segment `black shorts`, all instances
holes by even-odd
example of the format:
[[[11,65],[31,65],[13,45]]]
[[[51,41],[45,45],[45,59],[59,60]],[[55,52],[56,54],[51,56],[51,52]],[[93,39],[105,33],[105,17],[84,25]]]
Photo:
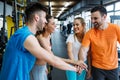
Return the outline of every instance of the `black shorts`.
[[[118,68],[111,70],[105,70],[97,68],[96,68],[92,66],[92,74],[93,80],[119,80],[119,76],[118,72],[119,72]]]

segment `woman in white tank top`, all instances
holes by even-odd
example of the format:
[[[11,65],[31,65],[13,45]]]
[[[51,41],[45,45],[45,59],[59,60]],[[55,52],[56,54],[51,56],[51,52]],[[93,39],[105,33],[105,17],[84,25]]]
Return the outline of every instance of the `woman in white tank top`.
[[[85,22],[83,18],[79,17],[75,18],[75,19],[73,23],[74,34],[70,34],[68,37],[66,42],[67,46],[67,50],[69,59],[77,61],[78,59],[78,54],[81,44],[83,38],[85,33]],[[76,72],[72,71],[66,71],[67,80],[85,80],[86,71],[84,69],[81,74],[77,74]]]

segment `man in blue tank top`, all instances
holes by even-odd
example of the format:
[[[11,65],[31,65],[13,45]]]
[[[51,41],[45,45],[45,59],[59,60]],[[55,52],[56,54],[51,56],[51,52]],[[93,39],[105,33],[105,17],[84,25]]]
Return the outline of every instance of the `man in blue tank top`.
[[[30,80],[30,72],[36,60],[36,58],[44,60],[53,66],[60,69],[64,70],[68,70],[77,71],[79,72],[79,70],[72,66],[66,63],[59,58],[51,54],[44,49],[40,46],[38,41],[34,35],[35,34],[37,30],[42,31],[43,29],[43,28],[47,22],[46,19],[46,14],[47,10],[46,7],[45,7],[39,3],[32,3],[27,6],[25,12],[26,18],[26,26],[24,26],[20,29],[18,30],[12,35],[7,44],[4,55],[3,56],[3,62],[0,74],[0,80]]]

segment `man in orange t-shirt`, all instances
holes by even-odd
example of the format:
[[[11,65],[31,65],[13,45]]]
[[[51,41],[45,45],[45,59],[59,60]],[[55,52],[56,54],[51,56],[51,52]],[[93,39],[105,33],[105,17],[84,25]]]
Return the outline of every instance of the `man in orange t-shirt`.
[[[117,44],[117,40],[120,44],[120,27],[117,25],[111,23],[107,23],[106,21],[107,13],[106,9],[102,6],[98,6],[94,7],[91,11],[91,21],[93,24],[95,26],[86,33],[82,42],[82,47],[80,48],[79,55],[79,60],[82,61],[80,60],[84,61],[84,58],[87,56],[84,56],[88,51],[90,47],[91,53],[91,71],[93,79],[94,80],[119,80],[118,71],[118,59]]]

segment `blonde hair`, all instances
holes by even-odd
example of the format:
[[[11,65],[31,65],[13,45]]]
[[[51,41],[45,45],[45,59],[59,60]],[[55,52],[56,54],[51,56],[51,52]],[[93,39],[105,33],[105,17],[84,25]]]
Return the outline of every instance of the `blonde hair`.
[[[81,37],[81,42],[82,42],[85,32],[85,28],[86,24],[84,19],[81,17],[77,17],[73,20],[80,20],[80,22],[82,25],[83,29],[82,33],[80,37]],[[74,39],[76,35],[75,33],[74,37]]]

